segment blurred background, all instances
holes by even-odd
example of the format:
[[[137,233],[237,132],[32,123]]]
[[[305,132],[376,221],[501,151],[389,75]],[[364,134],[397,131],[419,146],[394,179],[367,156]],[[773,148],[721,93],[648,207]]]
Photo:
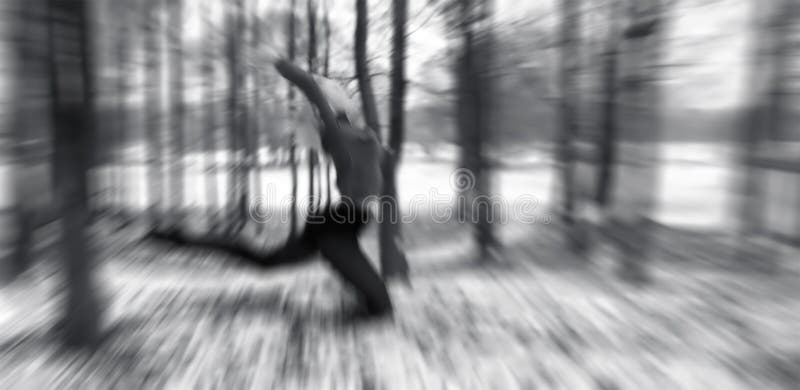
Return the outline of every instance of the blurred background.
[[[800,126],[800,63],[800,2],[791,0],[1,0],[0,17],[0,388],[99,388],[630,389],[653,388],[797,389],[800,385]],[[338,84],[366,125],[395,153],[383,169],[383,215],[401,215],[371,225],[360,242],[387,281],[395,307],[394,319],[363,323],[344,320],[344,310],[356,297],[322,261],[264,271],[241,266],[229,255],[141,239],[152,228],[177,225],[199,233],[224,229],[267,251],[301,233],[308,210],[337,202],[336,171],[318,142],[314,110],[268,62],[274,53]]]

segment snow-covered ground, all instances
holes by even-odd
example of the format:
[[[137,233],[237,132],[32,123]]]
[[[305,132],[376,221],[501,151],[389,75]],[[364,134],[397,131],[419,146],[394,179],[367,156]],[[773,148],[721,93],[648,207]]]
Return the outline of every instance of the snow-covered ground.
[[[698,267],[690,262],[649,264],[653,284],[636,288],[592,267],[574,265],[555,269],[540,267],[540,261],[567,262],[568,254],[549,242],[547,233],[516,226],[531,237],[508,249],[505,266],[478,266],[461,238],[436,226],[416,224],[407,228],[413,287],[390,286],[396,312],[393,320],[362,322],[348,320],[342,315],[354,302],[352,294],[321,262],[263,272],[238,268],[223,255],[150,243],[136,243],[128,230],[104,238],[99,280],[103,282],[109,338],[93,353],[59,350],[50,330],[59,315],[58,282],[47,263],[27,275],[27,279],[0,289],[0,389],[50,388],[301,389],[709,389],[794,389],[800,379],[800,345],[796,338],[800,309],[797,274],[768,275]],[[375,258],[375,247],[371,243],[366,249]]]
[[[661,163],[655,187],[657,201],[653,219],[670,226],[706,230],[731,230],[735,228],[736,192],[737,174],[731,146],[723,145],[676,143],[662,146],[659,153]],[[504,157],[503,167],[497,169],[493,178],[493,192],[508,205],[535,200],[537,209],[542,212],[552,206],[555,182],[555,171],[550,164],[551,158],[537,148],[528,153],[517,153]],[[457,172],[452,161],[455,155],[452,150],[445,148],[441,152],[437,149],[430,153],[443,153],[447,159],[437,157],[433,159],[412,153],[406,157],[400,169],[399,179],[400,203],[405,210],[435,207],[452,200],[454,195],[453,176]],[[189,153],[184,159],[185,173],[183,186],[187,205],[194,207],[210,207],[206,182],[214,183],[219,208],[226,200],[228,174],[224,169],[211,174],[203,171],[205,158],[211,158],[218,164],[225,164],[230,158],[224,151],[212,154]],[[255,198],[276,208],[287,207],[291,187],[289,168],[272,166],[252,175],[251,180]],[[101,182],[111,184],[111,174],[122,175],[124,184],[122,193],[128,206],[141,210],[148,204],[144,165],[128,164],[125,168],[110,166],[98,172]],[[772,173],[765,176],[765,188],[776,194],[766,208],[781,230],[790,231],[797,222],[781,214],[783,205],[794,204],[791,192],[786,187],[798,182],[789,174]],[[298,186],[301,206],[308,199],[308,172],[304,162],[300,164]],[[259,153],[261,162],[272,162],[286,158],[284,151],[262,149]],[[128,154],[129,161],[142,161],[142,148],[131,148]]]
[[[652,282],[640,287],[620,281],[608,266],[620,264],[614,251],[598,250],[599,262],[586,262],[565,251],[557,224],[545,225],[554,189],[553,169],[545,165],[500,169],[494,177],[493,187],[509,205],[525,203],[539,219],[527,224],[514,219],[498,227],[505,246],[502,265],[481,265],[471,244],[469,227],[453,221],[433,222],[429,213],[406,224],[403,232],[414,286],[390,285],[396,312],[393,320],[354,323],[342,314],[355,303],[352,292],[321,262],[263,272],[237,266],[225,255],[140,241],[136,224],[117,232],[101,220],[94,230],[102,262],[98,270],[104,298],[107,340],[93,353],[60,350],[50,330],[56,322],[62,297],[54,261],[41,262],[16,283],[0,288],[0,389],[46,388],[459,389],[795,389],[800,381],[800,345],[795,333],[800,325],[800,281],[795,249],[780,259],[780,272],[768,274],[730,267],[730,244],[698,234],[679,236],[658,235],[669,245],[645,265]],[[724,164],[694,161],[667,164],[659,186],[660,218],[687,226],[716,226],[729,212],[724,200],[733,175]],[[430,212],[440,202],[450,205],[458,181],[450,164],[408,158],[400,170],[401,206],[423,197],[418,211]],[[187,156],[186,194],[193,205],[206,204],[200,154]],[[126,204],[142,208],[146,202],[143,167],[127,167],[124,172]],[[287,195],[290,190],[287,168],[262,170],[261,194]],[[273,224],[253,239],[276,242],[284,238],[285,227]],[[375,227],[368,229],[362,243],[370,258],[378,258]],[[218,199],[224,199],[226,176],[218,174]],[[307,193],[306,170],[300,167],[300,195]],[[755,265],[770,258],[752,259]]]

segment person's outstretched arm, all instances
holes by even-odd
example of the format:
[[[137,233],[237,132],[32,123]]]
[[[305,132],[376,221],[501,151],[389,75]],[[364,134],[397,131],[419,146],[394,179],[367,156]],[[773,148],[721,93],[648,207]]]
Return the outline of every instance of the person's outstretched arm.
[[[312,75],[287,60],[281,59],[274,62],[275,66],[279,73],[285,78],[300,89],[306,97],[317,109],[325,129],[321,135],[323,144],[329,144],[335,135],[330,133],[334,131],[338,128],[338,122],[330,104],[319,86],[314,79]]]

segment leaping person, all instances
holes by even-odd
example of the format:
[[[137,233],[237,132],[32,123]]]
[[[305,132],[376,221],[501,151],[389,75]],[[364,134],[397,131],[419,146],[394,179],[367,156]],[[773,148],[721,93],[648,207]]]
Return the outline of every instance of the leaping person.
[[[302,262],[318,252],[359,294],[368,315],[373,316],[386,315],[392,313],[392,303],[384,282],[361,248],[358,239],[364,227],[372,219],[377,200],[382,187],[381,164],[386,153],[373,131],[360,121],[346,93],[331,80],[314,76],[288,61],[280,59],[274,62],[275,67],[282,76],[301,90],[317,112],[319,136],[322,148],[331,158],[337,173],[336,182],[341,200],[328,208],[311,212],[306,222],[304,232],[275,251],[264,253],[238,238],[210,233],[195,238],[176,228],[165,231],[154,231],[150,235],[185,245],[217,250],[232,254],[252,264],[265,267]]]

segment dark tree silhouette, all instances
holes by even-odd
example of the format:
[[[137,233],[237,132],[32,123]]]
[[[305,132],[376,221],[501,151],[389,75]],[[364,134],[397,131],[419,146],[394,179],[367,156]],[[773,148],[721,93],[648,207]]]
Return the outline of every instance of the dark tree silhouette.
[[[7,3],[3,22],[6,26],[8,35],[3,37],[10,50],[16,56],[8,55],[6,69],[11,74],[5,77],[7,91],[3,95],[13,97],[0,103],[0,117],[7,119],[0,122],[0,168],[9,173],[3,177],[4,181],[0,185],[0,225],[0,266],[2,266],[2,278],[4,282],[12,280],[21,274],[30,264],[30,249],[33,225],[33,210],[26,200],[27,194],[22,183],[25,179],[22,168],[26,165],[26,156],[20,145],[25,136],[24,130],[29,128],[31,120],[28,110],[28,90],[33,79],[40,76],[33,64],[30,47],[33,43],[30,34],[32,6],[21,0],[14,0]]]
[[[266,136],[263,132],[262,119],[263,115],[262,96],[261,90],[264,85],[262,70],[260,68],[250,69],[252,93],[250,116],[250,134],[252,138],[250,143],[253,147],[248,155],[248,164],[254,174],[254,182],[255,188],[260,190],[261,186],[262,174],[258,153],[261,146],[265,144]],[[250,49],[251,57],[255,57],[261,48],[263,29],[263,22],[259,14],[258,2],[252,2],[251,33]],[[263,228],[264,224],[256,224],[259,231]]]
[[[562,219],[566,225],[573,225],[575,218],[575,191],[574,186],[575,172],[575,152],[572,144],[578,132],[578,106],[577,75],[579,64],[579,22],[580,0],[564,0],[561,5],[562,18],[561,31],[561,65],[560,82],[561,92],[558,145],[558,161],[561,173],[561,204]],[[566,232],[571,233],[569,228]]]
[[[652,215],[655,203],[657,168],[657,150],[656,143],[659,139],[659,117],[660,103],[657,82],[657,71],[663,44],[663,25],[666,8],[664,0],[653,0],[632,5],[628,8],[630,22],[623,32],[629,64],[629,74],[624,76],[626,88],[621,95],[626,100],[628,109],[626,122],[632,131],[631,138],[643,140],[632,153],[631,158],[623,159],[636,162],[627,166],[626,184],[622,187],[626,189],[625,210],[615,215],[616,230],[620,233],[619,243],[622,250],[620,277],[635,283],[645,282],[647,278],[644,265],[648,257],[653,239],[652,234]]]
[[[212,8],[206,3],[206,43],[203,55],[204,93],[204,126],[203,141],[205,154],[204,163],[207,174],[205,183],[206,189],[207,215],[212,218],[212,224],[216,224],[216,218],[214,214],[219,203],[217,184],[218,172],[216,160],[217,120],[216,111],[217,107],[216,94],[216,85],[215,81],[216,73],[215,57],[219,54],[216,37],[210,17]]]
[[[245,80],[241,58],[245,31],[246,27],[244,21],[244,0],[236,0],[228,11],[227,30],[227,59],[229,78],[228,101],[228,129],[230,138],[231,168],[230,182],[231,186],[229,224],[231,229],[236,230],[242,227],[248,218],[249,176],[243,160],[247,160],[248,145],[246,120],[246,107],[241,96]]]
[[[322,75],[326,78],[330,76],[331,35],[330,14],[329,16],[328,0],[323,0],[323,17],[324,39],[324,53]],[[324,208],[329,209],[332,202],[332,184],[331,180],[332,162],[326,159],[322,165],[325,172],[326,203]]]
[[[602,58],[602,67],[601,71],[603,94],[600,110],[601,116],[601,130],[597,142],[597,148],[599,152],[597,185],[594,200],[600,209],[605,210],[611,205],[612,197],[614,165],[616,161],[617,133],[617,84],[619,41],[619,33],[616,24],[618,17],[617,0],[613,0],[609,2],[608,28],[605,45],[605,51]]]
[[[169,160],[170,168],[169,172],[170,194],[170,224],[179,224],[183,220],[184,208],[186,204],[186,197],[184,193],[184,133],[185,121],[184,84],[183,21],[183,0],[169,0],[169,22],[168,26],[169,54],[170,106],[170,124],[168,130]]]
[[[316,30],[317,22],[317,8],[315,0],[307,0],[307,15],[308,37],[307,64],[308,71],[311,73],[317,73],[317,66],[318,62],[317,53],[317,34]],[[313,148],[308,148],[308,160],[309,180],[308,184],[309,190],[309,210],[317,210],[320,206],[321,185],[318,185],[317,180],[321,175],[318,174],[319,159],[318,158],[319,152]]]
[[[778,0],[753,12],[756,29],[752,38],[751,63],[748,70],[750,96],[745,106],[739,132],[739,161],[743,174],[739,190],[739,209],[741,246],[737,256],[741,262],[751,261],[753,256],[752,247],[762,252],[771,248],[758,248],[758,242],[749,238],[767,232],[765,206],[768,202],[769,192],[763,184],[763,170],[774,170],[799,173],[796,156],[787,156],[771,147],[792,136],[787,132],[790,96],[792,57],[792,28],[800,24],[800,6],[795,2],[788,0]]]
[[[382,139],[380,121],[375,101],[367,60],[368,36],[368,4],[366,0],[356,0],[356,23],[354,37],[355,45],[354,50],[356,72],[364,117],[366,123],[375,133],[380,141]]]
[[[293,128],[290,128],[289,151],[289,155],[292,185],[291,187],[290,220],[289,239],[295,237],[298,226],[297,206],[298,196],[298,177],[296,155],[296,135]],[[296,58],[296,44],[295,40],[296,28],[295,12],[296,6],[296,0],[291,0],[288,15],[287,46],[288,48],[288,60],[292,63]],[[293,126],[292,122],[295,118],[296,107],[294,102],[295,98],[295,91],[293,85],[289,82],[287,96],[287,103],[289,111],[289,127]]]
[[[52,130],[53,144],[52,164],[55,193],[62,222],[61,251],[66,267],[67,295],[65,316],[63,324],[65,339],[68,344],[83,345],[97,341],[99,334],[99,307],[91,269],[95,260],[95,255],[90,247],[86,228],[88,223],[87,176],[91,156],[94,118],[91,52],[89,24],[88,2],[83,0],[65,1],[50,0],[48,23],[49,47],[49,76],[51,87]]]
[[[111,183],[112,203],[112,211],[124,226],[128,219],[125,215],[125,207],[126,195],[125,191],[126,181],[126,165],[124,150],[130,126],[129,120],[127,98],[130,86],[128,82],[129,76],[127,68],[129,60],[129,45],[133,29],[129,27],[129,20],[128,13],[132,10],[127,2],[116,3],[117,8],[115,12],[120,18],[116,38],[116,61],[117,73],[116,77],[117,85],[116,98],[117,102],[116,122],[112,129],[115,136],[113,140],[114,160],[112,164],[116,167],[111,171],[114,178]]]
[[[160,60],[162,23],[160,15],[163,0],[146,0],[144,8],[145,14],[142,20],[145,36],[146,76],[146,99],[145,103],[147,154],[147,174],[150,222],[155,227],[162,222],[162,217],[165,211],[166,205],[163,199],[164,185],[163,175],[165,166],[165,162],[163,158],[161,99],[162,93],[161,79],[163,68]]]
[[[383,198],[381,202],[383,220],[379,228],[381,272],[384,278],[396,277],[405,279],[409,277],[408,263],[402,248],[402,232],[400,222],[400,212],[398,204],[397,183],[397,167],[400,161],[404,136],[404,119],[406,82],[405,76],[406,34],[408,7],[406,0],[393,0],[393,48],[391,60],[392,71],[391,78],[390,113],[390,122],[388,146],[390,153],[384,158],[382,167],[383,181]]]
[[[488,165],[484,150],[491,130],[489,118],[491,107],[492,86],[490,73],[492,37],[490,26],[492,5],[490,1],[460,0],[460,25],[462,41],[462,51],[458,60],[457,71],[458,82],[457,113],[461,151],[461,176],[469,185],[457,188],[461,193],[458,199],[460,210],[466,213],[462,216],[474,224],[475,240],[480,250],[480,257],[484,262],[494,259],[497,242],[491,224],[493,217],[493,207],[489,195],[491,186]]]

